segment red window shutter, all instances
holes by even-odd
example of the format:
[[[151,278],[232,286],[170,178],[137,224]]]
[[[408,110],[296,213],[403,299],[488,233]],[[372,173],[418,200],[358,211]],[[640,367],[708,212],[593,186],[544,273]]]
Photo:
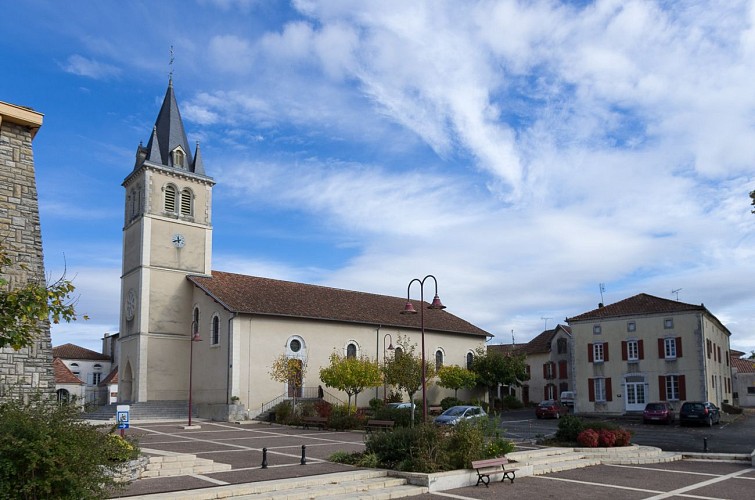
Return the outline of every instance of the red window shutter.
[[[622,340],[621,345],[622,361],[626,361],[628,359],[628,355],[627,342]]]
[[[667,400],[666,389],[666,377],[664,376],[658,376],[659,390],[659,398],[662,402]]]
[[[679,391],[679,397],[681,401],[687,400],[686,399],[686,390],[685,379],[685,375],[679,375],[678,377]]]
[[[638,341],[638,352],[639,358],[640,360],[644,359],[644,347],[643,340],[641,339],[639,340]]]
[[[594,356],[593,345],[592,343],[588,343],[587,345],[588,351],[588,362],[593,363],[594,361]]]
[[[544,379],[548,379],[548,372],[547,367],[548,369],[548,363],[544,363],[543,366],[543,377]]]
[[[658,355],[659,359],[664,359],[665,357],[664,343],[664,339],[659,337],[658,342]]]
[[[594,402],[595,401],[595,397],[594,380],[596,379],[589,378],[588,381],[588,398],[590,402]]]
[[[560,361],[559,362],[559,377],[560,379],[564,379],[568,378],[567,371],[567,362],[563,360],[562,360]]]
[[[682,348],[682,337],[676,337],[676,357],[680,359],[683,355]]]
[[[606,342],[603,343],[604,357],[604,362],[608,362],[609,360],[609,352],[608,343]]]
[[[606,401],[612,401],[612,393],[611,382],[611,378],[609,377],[610,378],[605,378],[605,391]]]

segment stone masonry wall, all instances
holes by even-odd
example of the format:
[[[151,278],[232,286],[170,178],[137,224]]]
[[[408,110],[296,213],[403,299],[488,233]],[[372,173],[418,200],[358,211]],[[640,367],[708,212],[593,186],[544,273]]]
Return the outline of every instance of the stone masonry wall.
[[[4,121],[0,122],[0,240],[14,264],[12,268],[3,270],[4,277],[9,281],[11,287],[25,283],[29,280],[45,281],[42,244],[31,134],[27,127]],[[49,324],[45,323],[34,345],[17,351],[8,347],[0,349],[0,400],[16,394],[28,394],[37,391],[54,394],[54,382],[52,364],[52,347]],[[21,269],[18,264],[24,264],[27,269]]]

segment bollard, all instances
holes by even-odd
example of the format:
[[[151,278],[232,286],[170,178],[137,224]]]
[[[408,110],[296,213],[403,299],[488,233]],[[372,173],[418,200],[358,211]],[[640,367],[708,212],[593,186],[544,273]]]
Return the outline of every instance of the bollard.
[[[300,462],[301,465],[306,465],[306,446],[304,445],[302,445],[301,461]]]
[[[263,455],[262,456],[262,461],[261,468],[266,469],[268,465],[267,460],[267,448],[263,448],[262,451]]]
[[[706,437],[703,438],[704,442],[704,452],[708,453],[708,438]]]

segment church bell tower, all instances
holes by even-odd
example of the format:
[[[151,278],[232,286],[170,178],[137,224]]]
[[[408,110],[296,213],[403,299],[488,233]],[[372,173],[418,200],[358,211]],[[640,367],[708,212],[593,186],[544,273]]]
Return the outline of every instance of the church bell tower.
[[[198,142],[192,155],[176,100],[171,78],[160,110],[146,147],[141,144],[137,148],[135,166],[122,183],[125,190],[121,292],[119,382],[119,402],[142,402],[152,400],[186,400],[188,393],[189,348],[191,336],[193,308],[193,288],[185,277],[190,274],[210,275],[212,240],[211,212],[213,179],[205,174]]]

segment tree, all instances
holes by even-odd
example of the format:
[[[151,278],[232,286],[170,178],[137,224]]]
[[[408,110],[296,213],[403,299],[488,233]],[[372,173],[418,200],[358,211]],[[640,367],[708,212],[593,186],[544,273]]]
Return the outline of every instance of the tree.
[[[288,385],[289,391],[293,396],[293,410],[295,413],[296,403],[296,396],[300,393],[303,383],[305,368],[303,360],[293,357],[289,357],[284,354],[282,354],[274,360],[269,373],[272,379],[278,382],[284,383]]]
[[[439,369],[437,374],[439,378],[438,385],[445,388],[452,389],[456,392],[453,397],[457,399],[459,389],[464,388],[470,388],[474,387],[477,381],[477,375],[473,372],[457,365],[450,365],[448,366],[443,366]]]
[[[397,344],[403,348],[394,350],[394,356],[386,360],[383,369],[384,376],[387,384],[395,386],[401,391],[405,391],[413,404],[415,394],[419,391],[422,386],[422,365],[421,354],[416,354],[416,344],[408,344],[408,337],[398,337]],[[425,365],[426,379],[429,380],[434,376],[434,366],[426,361]],[[411,425],[414,425],[414,412],[412,410]]]
[[[330,365],[320,369],[320,378],[325,385],[347,393],[348,397],[348,408],[350,412],[352,394],[354,397],[354,407],[357,408],[357,395],[366,388],[379,386],[382,382],[381,372],[376,362],[364,356],[348,358],[335,352],[330,355]]]
[[[17,350],[32,345],[36,337],[45,326],[45,322],[51,321],[57,325],[61,321],[69,322],[78,319],[74,308],[75,302],[71,296],[75,288],[71,281],[67,280],[62,277],[50,285],[29,281],[21,286],[11,287],[7,279],[3,276],[6,269],[13,265],[12,259],[8,255],[4,247],[0,243],[0,348],[9,346]],[[26,266],[20,264],[19,269],[26,270]]]
[[[137,443],[129,438],[124,439],[115,434],[103,432],[97,427],[80,419],[81,409],[74,403],[60,403],[37,393],[26,402],[22,396],[15,397],[0,404],[0,498],[39,499],[98,499],[110,497],[120,487],[114,478],[122,469],[123,463],[138,457],[139,451]]]
[[[479,383],[489,388],[497,387],[499,384],[504,385],[521,385],[521,381],[526,379],[526,367],[524,355],[513,355],[507,356],[497,351],[490,351],[481,346],[476,351],[471,368],[477,375],[477,379]]]

